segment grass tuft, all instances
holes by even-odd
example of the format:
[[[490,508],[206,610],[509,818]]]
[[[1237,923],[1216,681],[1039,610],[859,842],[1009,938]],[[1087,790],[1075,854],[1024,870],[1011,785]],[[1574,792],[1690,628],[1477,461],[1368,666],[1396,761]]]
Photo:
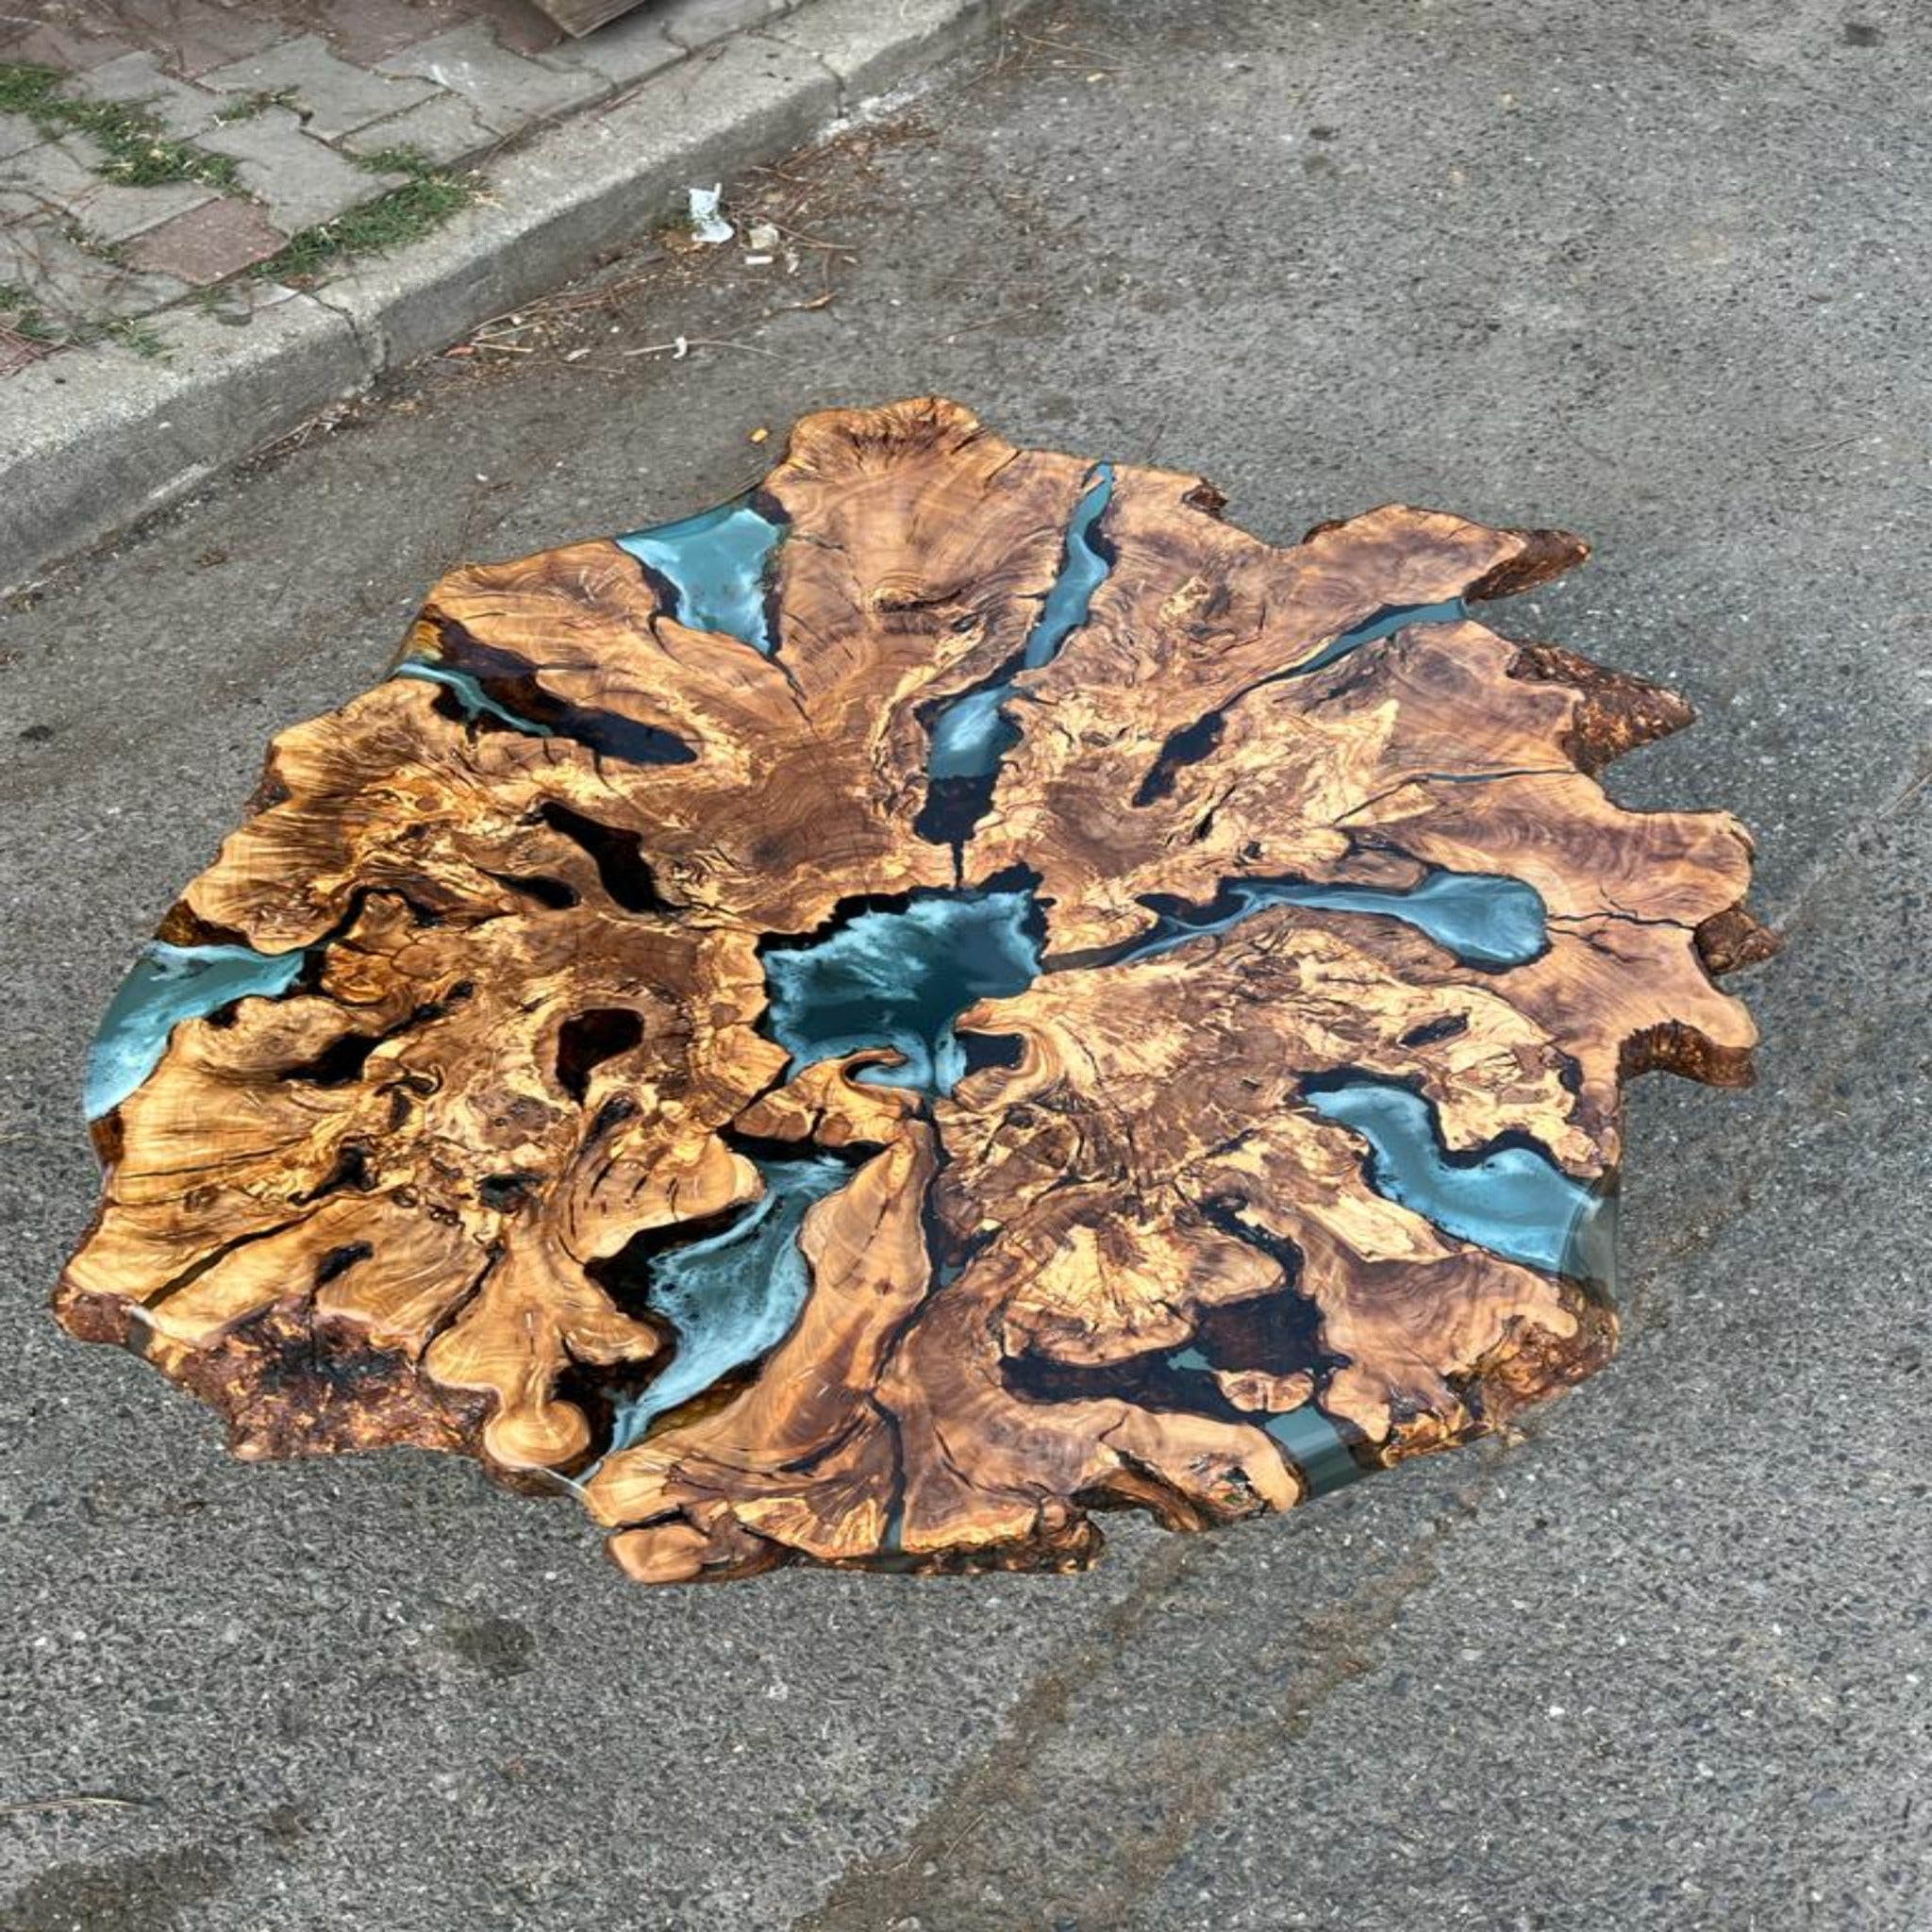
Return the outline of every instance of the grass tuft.
[[[0,319],[4,319],[4,325],[15,335],[26,341],[45,344],[55,344],[60,340],[58,331],[50,324],[39,303],[30,291],[17,283],[0,282]]]
[[[273,108],[293,108],[297,102],[296,89],[285,87],[277,90],[261,90],[231,101],[217,109],[213,119],[224,125],[253,120]]]
[[[256,265],[251,273],[259,278],[285,282],[316,276],[327,266],[348,258],[382,253],[407,245],[436,230],[478,195],[473,179],[441,171],[416,149],[393,148],[358,158],[358,164],[372,173],[405,174],[410,178],[374,200],[292,236],[279,253]]]
[[[17,283],[0,281],[0,325],[21,339],[49,347],[73,347],[99,341],[112,341],[147,359],[167,354],[166,341],[147,323],[136,318],[103,319],[61,325],[50,320],[31,291]]]
[[[92,167],[104,178],[123,185],[146,186],[190,181],[216,188],[233,186],[237,165],[231,158],[208,153],[168,136],[160,121],[140,102],[107,102],[77,98],[62,92],[63,76],[54,69],[30,63],[0,62],[0,110],[21,114],[51,139],[75,132],[88,136],[105,151],[106,158]]]

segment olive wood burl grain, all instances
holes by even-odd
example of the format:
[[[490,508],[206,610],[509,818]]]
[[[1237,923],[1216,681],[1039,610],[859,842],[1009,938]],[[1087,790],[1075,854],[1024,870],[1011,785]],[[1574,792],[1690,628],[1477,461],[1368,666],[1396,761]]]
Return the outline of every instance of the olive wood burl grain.
[[[1468,606],[1541,585],[1585,556],[1579,541],[1391,505],[1273,547],[1221,521],[1219,495],[1196,477],[1013,447],[953,403],[928,398],[803,419],[781,463],[741,500],[678,525],[455,572],[439,585],[384,683],[276,741],[244,822],[173,909],[111,1009],[89,1074],[106,1195],[56,1297],[75,1335],[126,1344],[226,1417],[239,1454],[283,1457],[404,1444],[464,1452],[517,1485],[575,1490],[641,1580],[736,1577],[791,1561],[913,1570],[1084,1566],[1100,1547],[1091,1511],[1135,1505],[1185,1530],[1283,1509],[1357,1474],[1478,1436],[1601,1366],[1612,1349],[1607,1220],[1624,1080],[1657,1067],[1725,1087],[1748,1080],[1752,1023],[1711,976],[1765,956],[1771,941],[1744,910],[1751,844],[1726,813],[1624,810],[1596,782],[1607,761],[1690,721],[1670,691],[1485,628]]]

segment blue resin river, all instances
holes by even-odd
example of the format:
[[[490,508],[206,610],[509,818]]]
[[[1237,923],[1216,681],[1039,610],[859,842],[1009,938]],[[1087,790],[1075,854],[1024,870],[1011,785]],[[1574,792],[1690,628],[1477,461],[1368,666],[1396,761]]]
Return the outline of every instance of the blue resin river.
[[[183,1020],[202,1018],[243,996],[276,997],[290,991],[308,956],[303,950],[271,956],[239,945],[178,946],[157,941],[144,947],[105,1013],[87,1060],[83,1094],[86,1118],[97,1121],[140,1087],[158,1065],[175,1026]]]
[[[1473,1158],[1449,1155],[1441,1141],[1435,1108],[1423,1096],[1396,1083],[1364,1075],[1310,1085],[1303,1096],[1310,1108],[1360,1133],[1372,1149],[1370,1178],[1380,1193],[1424,1216],[1447,1234],[1527,1265],[1593,1282],[1606,1282],[1609,1274],[1607,1200],[1597,1190],[1561,1171],[1543,1152],[1523,1144],[1503,1145]]]
[[[468,719],[489,716],[525,735],[545,738],[555,735],[551,728],[509,708],[488,694],[475,675],[445,665],[430,658],[413,655],[397,663],[391,676],[430,682],[453,692]]]
[[[1306,675],[1325,668],[1364,644],[1391,635],[1397,630],[1414,625],[1460,622],[1469,616],[1465,600],[1458,598],[1426,605],[1387,607],[1363,623],[1339,635],[1329,645],[1309,659],[1293,667],[1288,675]]]
[[[904,1064],[861,1068],[857,1079],[949,1094],[968,1069],[967,1050],[955,1030],[958,1015],[977,1000],[1017,995],[1039,974],[1045,924],[1030,891],[917,892],[903,908],[860,911],[812,944],[771,950],[766,956],[771,1036],[792,1056],[792,1070],[883,1046],[897,1050]],[[1407,1088],[1367,1077],[1315,1086],[1306,1096],[1309,1107],[1361,1132],[1374,1151],[1371,1178],[1381,1192],[1422,1214],[1450,1234],[1538,1267],[1592,1274],[1577,1261],[1599,1210],[1596,1196],[1533,1148],[1509,1145],[1473,1162],[1452,1159],[1439,1140],[1433,1108]],[[1403,919],[1469,963],[1507,967],[1536,957],[1546,943],[1543,906],[1532,888],[1512,878],[1436,872],[1407,892],[1291,881],[1239,882],[1222,895],[1236,902],[1218,916],[1170,917],[1109,959],[1113,966],[1158,955],[1205,934],[1223,932],[1274,905],[1292,904]]]
[[[1111,569],[1111,558],[1098,541],[1097,526],[1111,499],[1114,484],[1113,465],[1101,461],[1090,474],[1090,482],[1070,523],[1059,572],[1023,649],[1019,669],[1040,669],[1054,659],[1072,633],[1087,622],[1093,595]],[[1022,729],[1006,708],[1015,691],[1013,677],[963,694],[940,711],[933,724],[927,773],[930,779],[987,779],[997,772],[1001,759],[1019,741]],[[1467,618],[1466,603],[1459,598],[1425,605],[1389,607],[1341,634],[1287,675],[1306,675],[1325,668],[1357,648],[1410,625],[1454,622]]]
[[[425,681],[450,692],[468,720],[489,717],[522,734],[543,739],[564,735],[598,753],[642,764],[685,763],[694,760],[695,753],[674,733],[616,711],[579,705],[550,691],[538,691],[526,701],[546,709],[554,723],[535,718],[491,694],[486,682],[487,673],[452,666],[430,655],[411,654],[396,663],[391,677]]]
[[[1024,891],[936,892],[916,894],[904,909],[858,913],[814,945],[768,951],[765,961],[770,992],[769,1022],[772,1037],[792,1055],[792,1071],[871,1048],[891,1047],[904,1056],[904,1065],[862,1067],[855,1077],[868,1084],[908,1086],[929,1093],[950,1093],[967,1069],[966,1053],[953,1027],[959,1014],[981,998],[1008,997],[1024,991],[1038,974],[1043,927],[1032,894]]]
[[[1165,914],[1152,931],[1109,957],[1114,963],[1158,956],[1204,934],[1224,932],[1255,913],[1277,904],[1392,917],[1415,926],[1467,964],[1493,967],[1518,966],[1537,958],[1547,945],[1546,909],[1539,892],[1524,881],[1499,875],[1461,874],[1432,868],[1413,889],[1398,890],[1292,880],[1236,880],[1225,885],[1218,904],[1233,901],[1225,911]]]
[[[687,519],[616,538],[619,546],[640,560],[670,592],[676,620],[691,628],[725,633],[769,656],[774,648],[767,606],[773,560],[783,527],[741,498]]]
[[[722,1232],[666,1251],[650,1260],[646,1305],[669,1323],[676,1336],[676,1350],[663,1371],[638,1394],[617,1404],[611,1450],[624,1449],[642,1438],[653,1419],[711,1387],[724,1374],[762,1357],[784,1338],[797,1319],[809,1289],[809,1269],[797,1239],[808,1208],[851,1180],[852,1168],[838,1158],[822,1157],[760,1163],[766,1192]]]
[[[1111,561],[1098,546],[1095,527],[1111,499],[1115,477],[1111,464],[1097,463],[1071,521],[1058,573],[1024,645],[1018,669],[1039,669],[1052,661],[1072,632],[1086,623],[1093,594],[1108,575]],[[1003,709],[1015,690],[1012,676],[962,695],[941,709],[934,723],[926,773],[933,779],[986,778],[995,773],[1003,757],[1019,741],[1020,730]]]

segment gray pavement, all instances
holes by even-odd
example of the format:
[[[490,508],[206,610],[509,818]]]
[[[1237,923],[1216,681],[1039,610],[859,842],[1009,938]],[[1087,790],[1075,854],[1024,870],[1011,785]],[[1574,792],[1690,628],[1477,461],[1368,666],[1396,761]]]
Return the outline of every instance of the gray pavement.
[[[827,132],[992,36],[1024,0],[663,0],[528,58],[499,42],[479,17],[431,34],[451,10],[517,8],[522,0],[278,0],[375,68],[329,55],[312,31],[259,45],[296,20],[265,21],[252,0],[45,0],[106,27],[138,22],[148,46],[106,59],[116,40],[0,28],[0,598],[272,447],[326,410],[659,233],[671,249],[690,227],[690,192]],[[150,125],[100,125],[108,103],[133,103]],[[191,145],[174,152],[150,142],[164,125]],[[119,178],[144,169],[169,178],[141,187]],[[77,115],[100,136],[90,149],[72,126]]]
[[[8,1357],[0,1396],[0,1925],[12,1932],[796,1928],[796,1932],[1276,1932],[1276,1928],[1914,1932],[1929,1924],[1925,1154],[1932,815],[1926,454],[1930,25],[1907,0],[1242,0],[1184,8],[1076,0],[922,102],[918,125],[836,159],[818,233],[853,257],[789,279],[731,251],[661,265],[526,355],[445,363],[60,579],[5,626],[10,999],[3,1081]],[[1587,569],[1497,620],[1681,686],[1705,721],[1617,770],[1629,803],[1732,805],[1759,833],[1763,909],[1790,931],[1788,953],[1744,983],[1766,1032],[1760,1086],[1742,1097],[1652,1079],[1634,1092],[1624,1219],[1628,1344],[1618,1366],[1537,1422],[1527,1440],[1412,1466],[1278,1522],[1191,1541],[1124,1521],[1091,1576],[941,1583],[794,1573],[710,1591],[651,1594],[625,1584],[573,1512],[499,1495],[470,1466],[417,1456],[254,1469],[223,1458],[214,1424],[133,1360],[60,1337],[42,1301],[94,1187],[73,1098],[87,1036],[130,950],[237,813],[269,731],[348,696],[379,672],[415,599],[447,564],[633,526],[715,500],[763,465],[749,437],[808,408],[928,390],[957,394],[1019,439],[1202,469],[1271,537],[1397,495],[1499,521],[1569,524],[1600,546]],[[677,335],[755,346],[624,358]]]

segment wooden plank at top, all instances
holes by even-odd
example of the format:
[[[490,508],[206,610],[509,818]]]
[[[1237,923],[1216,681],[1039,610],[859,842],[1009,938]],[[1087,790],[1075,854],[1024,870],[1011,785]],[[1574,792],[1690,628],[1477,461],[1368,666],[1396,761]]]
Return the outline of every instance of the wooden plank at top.
[[[580,37],[626,13],[637,10],[642,0],[530,0],[538,10],[573,37]]]

